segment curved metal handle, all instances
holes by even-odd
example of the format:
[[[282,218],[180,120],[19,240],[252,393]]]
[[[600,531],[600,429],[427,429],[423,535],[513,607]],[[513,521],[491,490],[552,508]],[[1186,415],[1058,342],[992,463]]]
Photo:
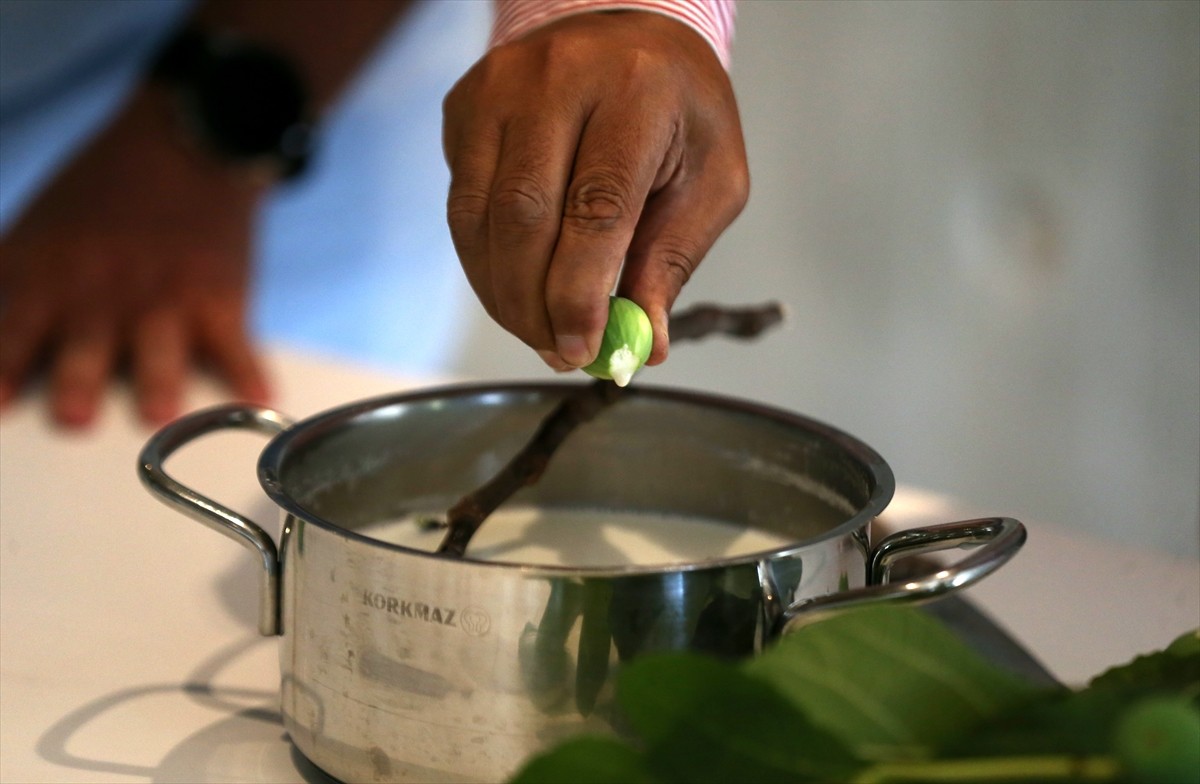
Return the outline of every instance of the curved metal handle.
[[[278,595],[279,561],[275,542],[261,527],[239,514],[180,483],[166,473],[162,464],[176,450],[192,440],[213,431],[231,428],[250,429],[274,435],[290,427],[292,423],[287,417],[269,408],[238,404],[231,404],[205,409],[183,417],[163,427],[144,446],[139,456],[138,472],[143,484],[157,497],[168,505],[257,552],[261,558],[259,624],[259,632],[266,637],[279,634]]]
[[[869,586],[798,601],[785,608],[779,620],[779,628],[786,633],[836,612],[863,605],[884,602],[920,603],[977,582],[1004,564],[1019,550],[1026,540],[1026,528],[1013,518],[991,517],[910,529],[889,535],[874,549],[869,569]],[[899,559],[960,547],[980,548],[954,564],[923,578],[911,579],[895,584],[889,582],[891,568]]]

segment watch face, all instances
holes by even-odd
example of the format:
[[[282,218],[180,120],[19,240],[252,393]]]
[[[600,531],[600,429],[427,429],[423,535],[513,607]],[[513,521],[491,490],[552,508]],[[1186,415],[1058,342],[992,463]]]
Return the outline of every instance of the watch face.
[[[221,152],[235,158],[251,158],[269,155],[279,155],[281,142],[295,126],[303,123],[306,106],[305,88],[294,70],[287,62],[267,51],[243,47],[209,58],[198,71],[192,84],[195,107],[208,135],[208,141]]]
[[[308,112],[308,93],[301,75],[285,56],[231,34],[210,34],[195,28],[183,28],[162,48],[152,64],[151,74],[176,89],[188,128],[213,152],[236,163],[269,163],[277,176],[290,177],[302,172],[310,155],[313,138]]]

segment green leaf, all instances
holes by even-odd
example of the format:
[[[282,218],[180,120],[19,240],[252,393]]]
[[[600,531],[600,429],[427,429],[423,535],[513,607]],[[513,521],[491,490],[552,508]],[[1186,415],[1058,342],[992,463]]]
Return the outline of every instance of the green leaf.
[[[1089,687],[1109,688],[1134,687],[1147,689],[1154,688],[1172,691],[1191,689],[1193,698],[1200,696],[1200,630],[1193,630],[1177,637],[1166,649],[1137,657],[1123,665],[1112,667],[1096,677],[1089,683]]]
[[[745,672],[773,686],[800,711],[866,759],[888,759],[924,756],[930,749],[947,744],[979,722],[1008,707],[1026,702],[1036,690],[987,661],[959,640],[945,626],[916,609],[903,607],[871,607],[855,610],[809,625],[783,638],[759,658],[745,663]]]
[[[1043,754],[1058,753],[1096,755],[1110,752],[1116,726],[1132,705],[1157,695],[1179,695],[1189,697],[1194,703],[1200,695],[1200,648],[1189,634],[1176,639],[1167,649],[1138,657],[1126,664],[1111,668],[1092,680],[1086,688],[1076,691],[1061,690],[1007,710],[978,726],[971,736],[951,745],[947,750],[964,755]]]
[[[662,781],[692,783],[750,781],[763,783],[843,780],[861,765],[843,744],[816,726],[769,685],[746,675],[735,665],[694,654],[662,654],[639,659],[627,667],[618,680],[618,699],[630,724],[644,742],[650,768]]]
[[[1200,654],[1200,628],[1196,628],[1184,633],[1180,635],[1171,642],[1165,650],[1169,653],[1176,656],[1187,656]]]
[[[1121,717],[1114,728],[1113,743],[1115,753],[1132,779],[1149,784],[1171,784],[1200,781],[1200,710],[1191,702],[1177,695],[1148,697],[1134,704]]]
[[[529,760],[511,781],[515,784],[607,784],[657,784],[658,780],[651,775],[641,754],[627,745],[613,738],[582,736],[564,742],[552,750]]]
[[[1107,753],[1114,723],[1128,705],[1129,695],[1120,690],[1104,690],[1072,692],[1065,690],[1049,693],[1009,709],[975,726],[970,734],[955,739],[944,746],[944,752],[951,756],[984,757],[1060,754],[1083,755],[1098,755]]]

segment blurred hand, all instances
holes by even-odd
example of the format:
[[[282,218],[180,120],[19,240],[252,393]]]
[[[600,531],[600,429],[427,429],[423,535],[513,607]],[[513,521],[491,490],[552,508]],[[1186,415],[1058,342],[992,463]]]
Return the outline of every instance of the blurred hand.
[[[254,215],[264,187],[235,179],[235,175],[181,145],[164,97],[148,91],[139,92],[121,115],[52,182],[0,244],[0,407],[11,400],[44,359],[48,363],[50,408],[57,423],[81,427],[93,421],[105,389],[122,362],[129,362],[140,416],[152,423],[162,423],[179,413],[185,381],[194,363],[207,360],[240,399],[263,400],[267,395],[265,375],[245,330],[246,291]]]
[[[585,365],[596,356],[607,317],[608,295],[614,288],[646,309],[656,332],[649,364],[662,363],[668,351],[667,317],[675,298],[722,231],[740,213],[748,195],[748,172],[737,109],[729,79],[709,45],[685,24],[651,12],[583,13],[542,27],[514,42],[492,49],[453,88],[444,102],[444,146],[451,173],[447,218],[459,257],[475,293],[492,318],[535,350],[556,370]]]

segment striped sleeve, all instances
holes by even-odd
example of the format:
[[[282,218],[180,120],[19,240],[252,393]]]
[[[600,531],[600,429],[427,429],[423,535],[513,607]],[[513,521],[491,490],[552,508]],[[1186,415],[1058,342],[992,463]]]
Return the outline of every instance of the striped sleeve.
[[[735,0],[493,0],[495,15],[489,47],[513,41],[537,27],[558,19],[583,12],[617,10],[637,10],[658,13],[674,18],[688,25],[708,41],[717,54],[723,66],[728,70],[734,29]]]

